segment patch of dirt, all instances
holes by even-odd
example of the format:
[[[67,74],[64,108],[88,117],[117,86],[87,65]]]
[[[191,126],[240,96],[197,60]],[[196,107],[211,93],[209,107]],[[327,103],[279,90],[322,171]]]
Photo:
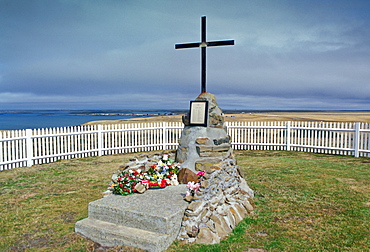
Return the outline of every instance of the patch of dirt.
[[[75,223],[76,221],[75,216],[76,218],[76,213],[74,212],[65,212],[67,213],[62,213],[61,215],[54,219],[54,221],[60,221],[65,224],[71,223]]]
[[[98,243],[88,240],[89,241],[87,246],[86,251],[91,252],[143,252],[145,251],[138,248],[121,245],[121,246],[110,247],[106,247],[101,245]]]
[[[19,252],[27,251],[28,249],[45,247],[49,245],[51,234],[55,231],[53,230],[49,230],[47,235],[39,237],[35,237],[35,235],[31,234],[24,234],[21,239],[10,248],[10,251],[14,251]]]
[[[245,251],[242,252],[267,252],[267,250],[258,248],[247,248],[247,250]]]

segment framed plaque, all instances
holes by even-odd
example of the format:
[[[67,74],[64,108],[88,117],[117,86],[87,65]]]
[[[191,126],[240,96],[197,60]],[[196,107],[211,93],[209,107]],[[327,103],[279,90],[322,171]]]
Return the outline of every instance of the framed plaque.
[[[208,118],[208,101],[190,101],[190,112],[189,116],[190,118],[189,125],[192,126],[207,126]]]

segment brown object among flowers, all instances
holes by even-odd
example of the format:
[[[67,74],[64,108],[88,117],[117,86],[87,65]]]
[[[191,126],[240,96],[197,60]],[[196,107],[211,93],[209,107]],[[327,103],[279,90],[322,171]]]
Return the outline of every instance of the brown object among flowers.
[[[185,168],[183,168],[179,171],[178,178],[179,183],[184,184],[186,184],[191,181],[198,182],[199,179],[197,174],[190,170],[191,169]]]

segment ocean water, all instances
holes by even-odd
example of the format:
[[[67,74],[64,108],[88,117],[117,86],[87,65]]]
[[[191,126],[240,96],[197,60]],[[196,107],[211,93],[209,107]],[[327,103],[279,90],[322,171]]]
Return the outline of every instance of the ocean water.
[[[153,111],[150,112],[146,111],[128,111],[106,110],[93,111],[91,110],[47,110],[11,111],[0,111],[0,130],[9,130],[28,129],[45,128],[60,127],[75,126],[83,124],[87,122],[101,120],[115,120],[142,117],[146,117],[164,114],[171,112],[159,111],[161,112]]]

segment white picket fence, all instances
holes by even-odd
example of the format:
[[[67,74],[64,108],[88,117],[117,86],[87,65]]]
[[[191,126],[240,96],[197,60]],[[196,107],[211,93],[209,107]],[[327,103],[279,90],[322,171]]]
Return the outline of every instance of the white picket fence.
[[[42,129],[31,129],[7,131],[0,131],[0,171],[14,168],[54,162],[61,159],[81,158],[91,156],[98,156],[122,153],[130,153],[157,150],[173,149],[177,147],[183,127],[183,123],[173,123],[159,122],[153,123],[83,126]],[[289,122],[236,122],[227,124],[228,133],[231,137],[233,148],[237,150],[289,150],[331,154],[361,156],[370,156],[370,125],[366,123]]]

